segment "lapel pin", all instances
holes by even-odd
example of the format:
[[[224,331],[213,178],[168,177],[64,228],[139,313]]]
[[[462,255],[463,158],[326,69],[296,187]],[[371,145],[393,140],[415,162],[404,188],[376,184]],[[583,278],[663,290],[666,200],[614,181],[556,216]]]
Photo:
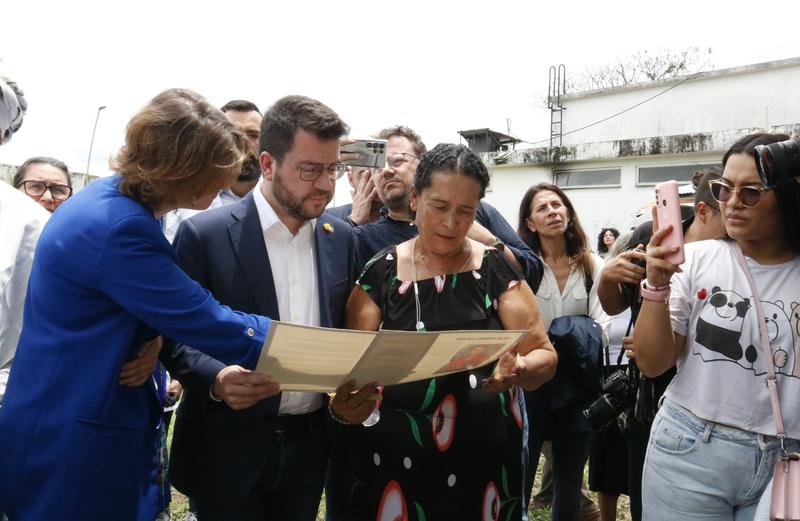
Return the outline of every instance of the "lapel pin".
[[[324,223],[323,226],[324,231],[329,234],[331,234],[335,231],[334,230],[333,226],[329,223]]]

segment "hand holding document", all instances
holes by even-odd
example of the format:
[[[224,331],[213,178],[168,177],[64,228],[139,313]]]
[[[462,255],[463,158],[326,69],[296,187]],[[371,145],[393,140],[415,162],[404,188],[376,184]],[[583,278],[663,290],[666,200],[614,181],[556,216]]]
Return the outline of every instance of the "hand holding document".
[[[386,331],[370,332],[304,326],[273,321],[258,362],[256,371],[269,374],[274,382],[279,382],[282,390],[331,392],[349,380],[354,380],[358,386],[371,382],[387,385],[409,382],[476,368],[492,362],[517,343],[527,331],[484,330],[426,332]]]

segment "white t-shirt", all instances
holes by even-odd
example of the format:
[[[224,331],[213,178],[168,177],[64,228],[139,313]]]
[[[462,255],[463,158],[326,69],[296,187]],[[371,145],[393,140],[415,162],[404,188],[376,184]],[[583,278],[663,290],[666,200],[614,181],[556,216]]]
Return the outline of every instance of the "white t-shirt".
[[[772,435],[776,434],[768,390],[765,384],[767,371],[760,339],[756,310],[751,304],[752,296],[747,280],[735,257],[735,243],[725,240],[695,242],[685,246],[686,260],[681,272],[674,275],[671,282],[670,312],[674,331],[686,337],[684,353],[677,359],[678,372],[665,395],[701,418],[753,432]],[[784,424],[788,436],[800,439],[800,363],[795,354],[800,347],[800,257],[778,265],[762,265],[746,258],[761,299],[774,360]]]
[[[611,317],[608,348],[608,365],[612,366],[617,365],[620,353],[623,354],[619,365],[629,365],[629,360],[623,349],[623,340],[626,335],[633,336],[633,328],[629,328],[631,317],[631,310],[629,306],[621,313]],[[606,364],[605,353],[604,354],[604,364]]]

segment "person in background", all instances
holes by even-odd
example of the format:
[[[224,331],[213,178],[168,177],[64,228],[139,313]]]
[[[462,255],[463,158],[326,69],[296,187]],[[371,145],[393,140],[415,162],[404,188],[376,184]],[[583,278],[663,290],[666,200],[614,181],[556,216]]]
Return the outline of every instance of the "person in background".
[[[261,113],[256,104],[246,100],[232,100],[225,104],[220,109],[233,124],[235,128],[245,136],[250,146],[248,156],[242,164],[240,173],[230,187],[223,189],[212,202],[208,209],[216,208],[238,202],[254,188],[260,177],[261,172],[258,162],[258,153],[261,119]],[[173,241],[180,223],[198,213],[198,210],[190,208],[178,208],[167,213],[164,217],[164,232],[169,242]]]
[[[530,188],[523,197],[519,211],[518,234],[544,262],[544,276],[536,296],[544,325],[547,330],[555,318],[574,315],[588,315],[603,328],[603,336],[606,341],[610,319],[603,311],[597,298],[597,286],[593,281],[598,280],[602,266],[602,260],[590,251],[587,240],[571,201],[561,189],[551,184],[541,183]],[[530,456],[526,479],[526,504],[532,487],[542,444],[545,439],[551,440],[553,480],[552,514],[555,521],[578,521],[579,508],[584,469],[591,445],[593,430],[581,413],[583,406],[571,406],[557,415],[550,412],[549,400],[540,392],[526,394],[526,406],[531,425],[529,436]]]
[[[642,472],[653,419],[657,411],[659,401],[676,372],[673,368],[654,378],[646,378],[641,375],[635,363],[631,363],[628,368],[633,384],[638,390],[635,401],[627,407],[624,433],[627,446],[627,479],[630,501],[630,510],[633,521],[640,521],[642,517]],[[645,272],[644,263],[644,246],[649,242],[652,235],[652,220],[642,224],[632,232],[626,246],[627,250],[607,260],[600,277],[598,288],[598,296],[605,311],[609,314],[619,314],[630,308],[634,323],[643,303],[639,296],[639,284]],[[710,183],[720,179],[722,171],[718,166],[696,172],[693,177],[694,199],[692,216],[683,221],[684,243],[723,238],[725,229],[718,202],[712,196]],[[630,358],[635,359],[635,349],[627,352]],[[610,497],[605,506],[611,507]]]
[[[65,163],[57,159],[49,157],[34,157],[25,161],[18,169],[13,178],[13,186],[26,194],[48,211],[52,213],[65,201],[72,195],[72,182],[69,170]]]
[[[399,519],[412,510],[415,519],[490,519],[521,520],[525,514],[523,502],[522,437],[525,428],[520,389],[535,389],[553,376],[557,358],[538,316],[536,299],[525,281],[501,251],[467,237],[490,177],[479,157],[461,145],[441,144],[420,157],[410,203],[420,233],[413,238],[383,250],[368,263],[347,303],[345,324],[349,329],[423,331],[474,329],[503,329],[528,330],[528,334],[495,364],[422,381],[384,387],[378,423],[368,428],[360,425],[374,410],[374,386],[367,384],[355,395],[340,388],[331,402],[331,413],[337,421],[354,426],[351,520]]]
[[[610,249],[619,236],[620,234],[618,230],[614,228],[603,228],[598,235],[597,250],[597,254],[602,258],[606,257]]]
[[[797,304],[800,300],[800,185],[795,178],[777,183],[772,169],[764,173],[770,185],[763,184],[756,166],[755,147],[789,140],[784,134],[754,133],[740,139],[722,156],[723,178],[710,182],[711,195],[717,200],[728,237],[685,244],[685,262],[679,266],[664,259],[679,246],[662,244],[672,225],[660,226],[647,245],[645,275],[640,292],[643,300],[633,336],[636,362],[643,375],[654,378],[677,364],[677,373],[670,383],[652,426],[642,481],[643,519],[648,521],[671,520],[753,520],[758,502],[770,481],[782,449],[792,453],[800,449],[800,381],[797,357]],[[774,367],[786,438],[778,439],[769,390],[766,383],[767,363]],[[756,305],[763,307],[769,354],[763,353],[760,320]],[[750,271],[758,296],[757,301],[746,272]]]
[[[628,476],[628,452],[626,440],[623,432],[625,428],[620,426],[623,419],[614,418],[609,424],[595,433],[589,459],[589,489],[597,493],[601,521],[615,521],[617,517],[617,503],[620,494],[629,495]],[[609,334],[609,342],[604,352],[603,361],[603,382],[617,371],[628,373],[629,360],[627,355],[632,349],[632,322],[630,308],[626,308],[623,312],[612,317]],[[609,250],[606,258],[606,262],[614,258],[626,249],[632,232],[627,232],[616,240]]]
[[[49,213],[26,196],[5,183],[0,182],[0,235],[2,242],[0,249],[0,321],[0,406],[2,406],[6,385],[22,327],[23,311],[29,276],[33,261],[36,242],[49,217]],[[21,126],[28,104],[22,91],[12,78],[4,63],[0,59],[0,145],[7,143]],[[0,507],[0,519],[2,519],[2,507]]]
[[[112,164],[118,174],[95,181],[55,211],[40,237],[31,273],[21,336],[0,415],[0,507],[12,519],[114,519],[152,521],[159,512],[153,497],[156,426],[163,410],[153,384],[131,387],[118,385],[124,363],[136,356],[142,344],[162,334],[204,350],[227,363],[254,367],[272,322],[266,317],[237,312],[222,306],[177,266],[173,249],[162,234],[158,219],[173,207],[205,208],[239,173],[249,145],[225,116],[194,91],[172,88],[156,96],[130,120],[124,144]],[[266,375],[253,375],[250,384],[277,393],[279,389]],[[156,356],[144,375],[154,372]]]
[[[0,248],[0,328],[0,405],[1,409],[9,372],[17,345],[22,324],[23,311],[28,279],[33,259],[36,242],[50,214],[4,182],[0,182],[0,235],[3,239]],[[7,143],[21,126],[27,109],[27,103],[23,92],[12,78],[4,62],[0,59],[0,145]],[[0,521],[8,520],[0,503]]]

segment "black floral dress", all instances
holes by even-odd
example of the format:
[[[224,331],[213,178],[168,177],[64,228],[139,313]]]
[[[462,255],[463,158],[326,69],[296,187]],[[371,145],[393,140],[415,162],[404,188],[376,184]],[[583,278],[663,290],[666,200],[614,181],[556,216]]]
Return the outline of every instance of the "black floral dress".
[[[520,520],[522,516],[522,437],[524,417],[521,393],[516,387],[500,394],[488,392],[481,387],[481,380],[491,376],[492,365],[428,380],[385,387],[380,405],[380,421],[375,425],[358,429],[356,433],[352,498],[353,518],[363,520],[467,521]],[[426,330],[502,329],[497,310],[497,300],[502,293],[520,282],[521,278],[497,250],[490,249],[485,252],[480,269],[418,281],[421,320]],[[382,251],[367,264],[358,283],[381,309],[384,330],[416,330],[417,319],[413,283],[397,279],[396,248],[392,247]]]

